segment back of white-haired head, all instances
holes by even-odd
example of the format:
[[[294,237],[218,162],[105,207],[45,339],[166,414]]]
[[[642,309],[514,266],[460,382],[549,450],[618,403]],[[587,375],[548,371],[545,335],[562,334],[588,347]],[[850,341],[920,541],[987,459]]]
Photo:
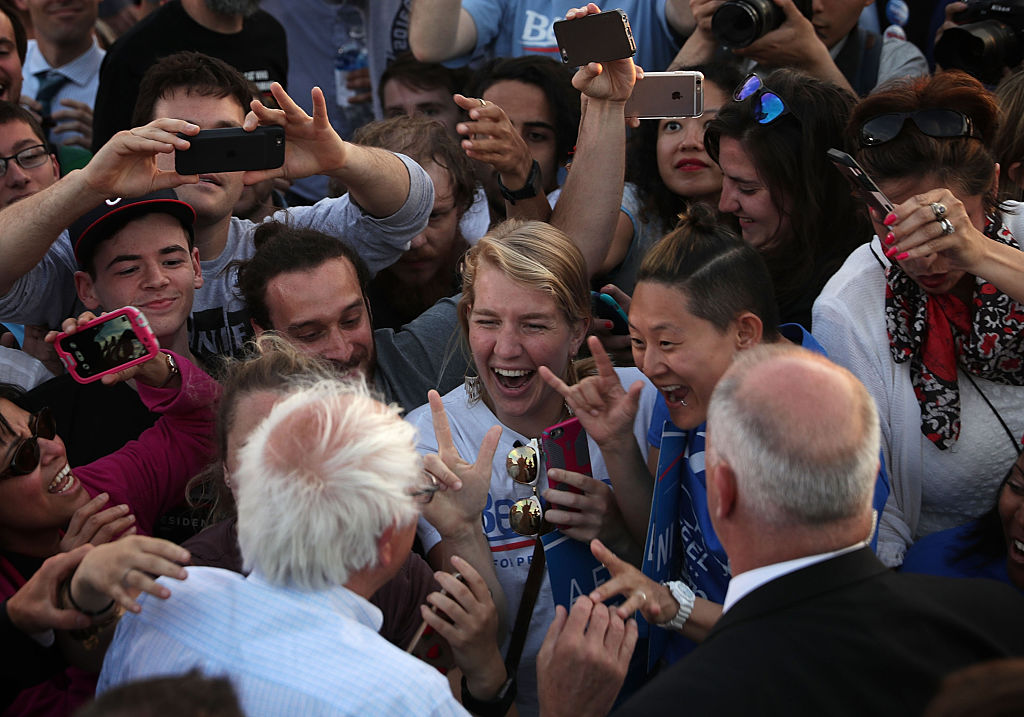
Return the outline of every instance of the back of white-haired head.
[[[869,512],[879,464],[880,426],[874,401],[860,382],[845,369],[812,352],[789,345],[766,345],[742,352],[714,389],[708,412],[709,461],[725,460],[736,474],[739,493],[761,519],[776,525],[823,526]]]
[[[237,494],[239,543],[246,568],[260,572],[269,582],[313,589],[345,584],[351,573],[376,565],[378,540],[389,526],[406,525],[418,515],[410,490],[420,482],[421,459],[415,448],[415,428],[399,417],[399,409],[376,401],[362,381],[325,380],[297,390],[278,402],[240,449]]]

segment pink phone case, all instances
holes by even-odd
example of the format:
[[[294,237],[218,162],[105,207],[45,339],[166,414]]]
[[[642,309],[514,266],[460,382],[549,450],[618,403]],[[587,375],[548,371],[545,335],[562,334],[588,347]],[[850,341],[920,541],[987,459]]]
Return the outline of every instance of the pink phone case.
[[[120,371],[148,360],[156,356],[160,348],[156,337],[150,329],[145,315],[135,307],[126,306],[78,326],[78,330],[72,334],[60,332],[54,344],[58,355],[74,380],[83,384],[99,380],[102,376]]]
[[[542,432],[542,445],[547,468],[560,468],[591,476],[592,470],[587,435],[576,417],[549,427]],[[554,489],[571,491],[577,493],[583,492],[578,489],[548,478],[549,486]]]

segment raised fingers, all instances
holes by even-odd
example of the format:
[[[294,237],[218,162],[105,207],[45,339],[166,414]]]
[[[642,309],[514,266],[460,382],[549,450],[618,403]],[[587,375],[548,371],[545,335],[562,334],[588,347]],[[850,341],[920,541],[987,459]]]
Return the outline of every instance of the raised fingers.
[[[452,438],[450,426],[446,411],[439,393],[433,389],[428,392],[428,402],[430,406],[433,428],[440,457],[447,463],[446,459],[455,449]]]

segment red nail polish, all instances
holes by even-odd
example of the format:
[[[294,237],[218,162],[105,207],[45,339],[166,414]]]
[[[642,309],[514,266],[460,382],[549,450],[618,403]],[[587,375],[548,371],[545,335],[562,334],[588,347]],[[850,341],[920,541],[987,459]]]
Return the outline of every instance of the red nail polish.
[[[434,630],[431,626],[427,625],[426,627],[425,625],[423,632],[423,636],[428,636],[434,634]]]
[[[891,211],[885,218],[883,223],[887,226],[890,226],[894,224],[899,220],[896,214]]]
[[[896,256],[896,259],[900,261],[907,259],[909,257],[909,253],[905,251],[900,254]]]
[[[443,675],[447,675],[449,671],[449,669],[444,667],[437,667],[437,670]]]
[[[894,233],[890,232],[886,235],[885,239],[885,243],[888,245],[895,243],[895,238]]]
[[[884,253],[887,258],[892,258],[894,254],[896,254],[898,250],[897,247],[892,247],[888,249],[884,252]]]
[[[431,659],[434,659],[438,657],[441,651],[440,646],[435,644],[428,649],[426,653],[426,656]]]

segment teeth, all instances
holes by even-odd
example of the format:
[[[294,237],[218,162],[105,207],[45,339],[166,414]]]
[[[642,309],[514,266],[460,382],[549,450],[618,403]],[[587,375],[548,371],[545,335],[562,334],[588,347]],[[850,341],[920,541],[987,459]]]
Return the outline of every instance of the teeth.
[[[674,391],[682,388],[682,385],[672,385],[668,386],[660,387],[660,390],[666,393]]]
[[[1014,539],[1013,544],[1014,542],[1014,547],[1019,551],[1024,552],[1024,542]]]
[[[48,492],[53,493],[61,493],[65,491],[70,487],[73,480],[73,476],[71,476],[71,470],[69,465],[66,465],[54,478],[48,486]]]
[[[533,372],[531,370],[519,369],[505,369],[493,368],[492,370],[499,375],[507,377],[518,377],[525,376]]]

